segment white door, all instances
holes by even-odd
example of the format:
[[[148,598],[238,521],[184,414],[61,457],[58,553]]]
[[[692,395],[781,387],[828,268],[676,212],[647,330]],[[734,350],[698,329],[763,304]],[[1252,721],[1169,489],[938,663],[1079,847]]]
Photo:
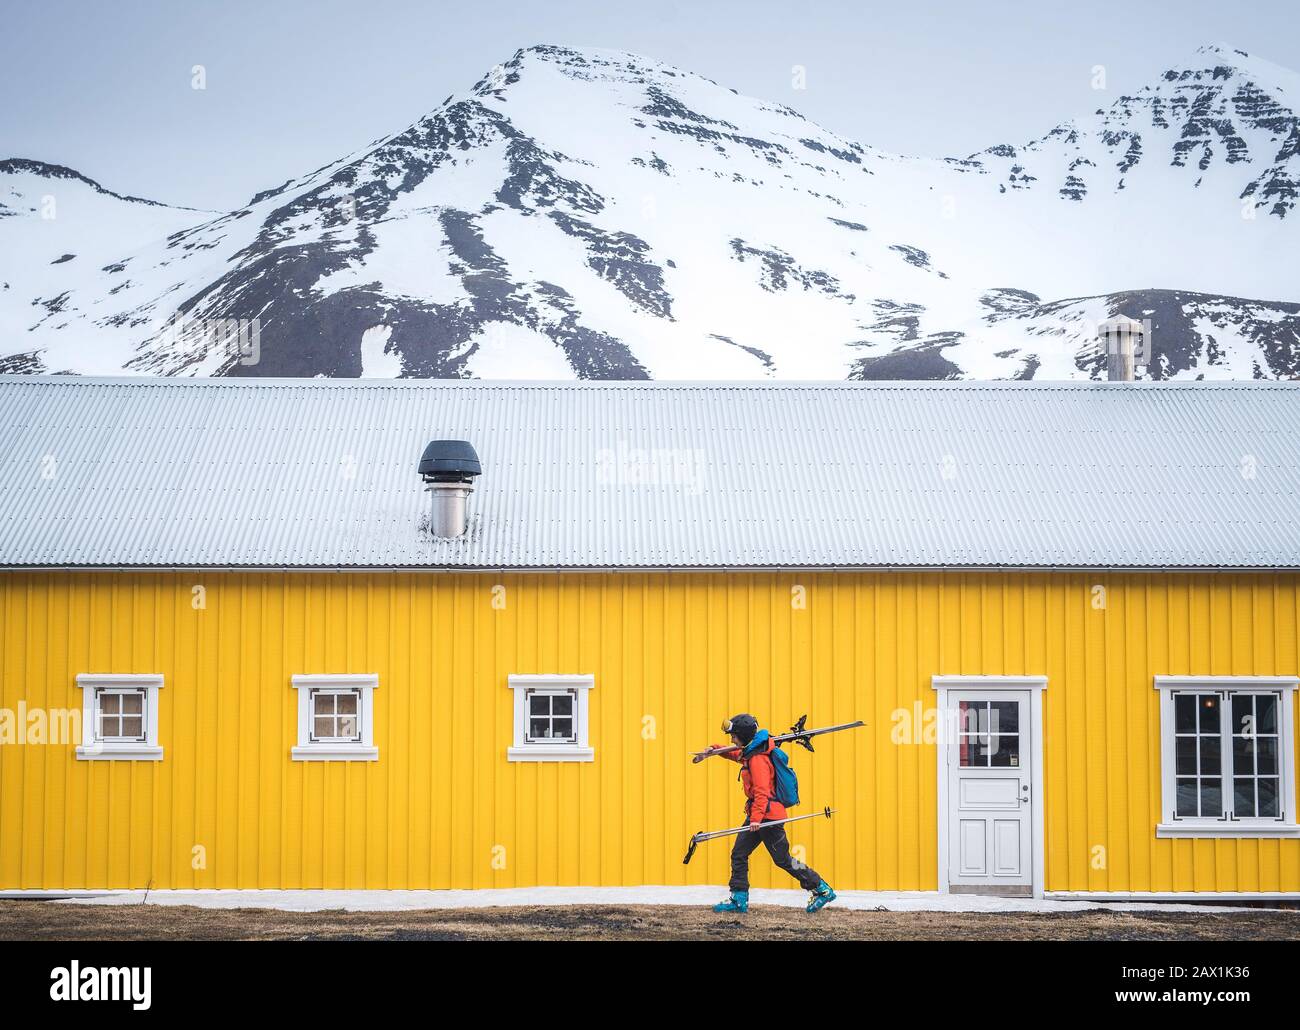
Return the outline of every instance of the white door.
[[[947,741],[949,886],[952,892],[1027,896],[1032,893],[1032,844],[1035,799],[1031,797],[1031,692],[1016,690],[951,691],[948,695]]]

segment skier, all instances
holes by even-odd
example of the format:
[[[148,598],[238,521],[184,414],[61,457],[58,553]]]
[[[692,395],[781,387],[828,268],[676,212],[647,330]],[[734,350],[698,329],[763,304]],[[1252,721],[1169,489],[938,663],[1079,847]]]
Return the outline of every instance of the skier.
[[[731,743],[741,750],[719,756],[738,762],[741,766],[740,778],[747,800],[746,809],[747,831],[737,834],[731,855],[730,897],[712,908],[716,912],[746,912],[748,908],[748,867],[750,854],[762,843],[777,866],[794,876],[812,895],[805,909],[812,914],[836,898],[835,892],[814,870],[791,859],[788,839],[783,825],[763,827],[765,821],[786,818],[786,808],[774,796],[774,772],[771,754],[775,747],[769,740],[768,730],[759,729],[756,718],[749,714],[740,714],[725,722],[721,728],[730,735]],[[693,761],[697,763],[707,756],[697,756]]]

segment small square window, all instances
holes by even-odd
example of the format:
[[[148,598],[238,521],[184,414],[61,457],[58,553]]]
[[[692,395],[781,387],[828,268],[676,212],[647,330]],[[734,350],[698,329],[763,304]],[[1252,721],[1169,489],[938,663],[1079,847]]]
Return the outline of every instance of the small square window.
[[[528,731],[526,737],[527,743],[575,743],[573,714],[576,691],[535,691],[528,691]]]
[[[310,691],[312,731],[311,738],[312,742],[361,742],[361,734],[359,716],[360,690],[315,689]]]
[[[146,740],[145,719],[145,691],[141,688],[127,689],[106,687],[95,689],[98,711],[95,739],[102,742],[141,742]]]
[[[77,676],[77,685],[83,689],[83,712],[82,745],[75,751],[79,759],[161,760],[163,751],[158,742],[158,693],[163,684],[162,675],[110,674],[82,674]]]
[[[378,685],[378,676],[371,674],[322,674],[318,675],[294,675],[292,684],[298,692],[299,725],[298,742],[291,753],[294,760],[378,760],[378,750],[374,743],[373,691]]]
[[[514,692],[514,742],[507,752],[509,761],[592,761],[595,755],[587,740],[588,712],[588,695],[595,683],[591,675],[510,675],[507,686]]]

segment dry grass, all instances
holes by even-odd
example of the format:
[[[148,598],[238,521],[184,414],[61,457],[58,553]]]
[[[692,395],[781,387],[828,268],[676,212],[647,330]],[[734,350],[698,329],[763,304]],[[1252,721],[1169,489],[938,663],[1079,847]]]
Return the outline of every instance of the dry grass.
[[[125,940],[198,939],[259,940],[286,939],[461,940],[738,940],[751,939],[866,940],[1300,940],[1300,913],[1283,911],[1223,912],[1208,907],[1203,913],[1090,911],[1076,913],[992,914],[826,910],[812,917],[796,909],[758,907],[744,917],[716,915],[704,907],[600,906],[522,907],[384,912],[287,912],[263,909],[213,909],[189,906],[125,905],[101,906],[25,901],[0,901],[0,940]]]

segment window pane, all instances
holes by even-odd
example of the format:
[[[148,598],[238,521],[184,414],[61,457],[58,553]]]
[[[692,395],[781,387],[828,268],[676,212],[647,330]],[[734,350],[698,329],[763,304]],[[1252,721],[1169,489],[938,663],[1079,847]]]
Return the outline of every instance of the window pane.
[[[321,715],[329,714],[335,712],[335,695],[327,692],[316,692],[314,696],[316,714]]]
[[[1200,737],[1200,771],[1202,775],[1211,775],[1216,776],[1221,773],[1221,737]]]
[[[532,739],[544,739],[550,736],[549,729],[549,720],[544,718],[532,718],[530,722],[529,734]]]
[[[314,720],[314,735],[318,738],[327,738],[333,736],[333,717],[316,717]]]
[[[987,735],[968,734],[961,737],[962,747],[960,757],[960,765],[967,767],[987,767],[989,763],[989,755],[992,744],[992,738]]]
[[[125,737],[130,737],[137,738],[143,736],[143,725],[141,716],[126,716],[121,718],[121,735]]]
[[[101,738],[108,739],[120,736],[120,717],[114,716],[106,716],[101,718],[101,728],[100,732]]]
[[[1202,779],[1200,782],[1201,818],[1217,818],[1223,816],[1222,784],[1219,779]]]
[[[555,696],[552,701],[552,714],[562,716],[570,716],[572,713],[572,707],[573,699],[571,695]]]
[[[1179,778],[1177,782],[1177,791],[1176,810],[1178,816],[1193,817],[1198,816],[1197,795],[1197,781],[1193,779],[1185,779]]]
[[[997,767],[1017,767],[1019,763],[1019,735],[1003,734],[992,738],[991,765]]]
[[[340,716],[337,721],[338,725],[338,735],[342,737],[351,738],[357,737],[357,731],[358,721],[355,715],[351,716]]]
[[[1199,719],[1200,731],[1203,734],[1220,732],[1219,712],[1220,714],[1219,698],[1215,695],[1198,695],[1200,715]]]
[[[100,693],[100,703],[101,711],[106,714],[115,714],[120,712],[121,695],[115,693],[105,692]]]
[[[1258,790],[1259,802],[1257,814],[1262,817],[1269,817],[1276,818],[1280,815],[1279,800],[1279,779],[1271,777],[1263,777],[1258,780]]]
[[[1278,775],[1278,741],[1276,737],[1261,737],[1254,740],[1257,772],[1262,775]]]
[[[1237,817],[1255,817],[1255,781],[1251,778],[1235,778],[1234,783],[1234,812]]]
[[[1189,775],[1195,775],[1197,770],[1197,755],[1196,738],[1191,736],[1178,736],[1175,743],[1176,759],[1176,775],[1184,776]]]
[[[137,715],[141,714],[143,709],[143,698],[141,694],[137,693],[126,694],[121,695],[122,707],[122,712],[126,714]]]
[[[991,728],[996,732],[1002,734],[1018,734],[1019,730],[1018,716],[1020,706],[1018,702],[1010,701],[996,701],[991,703],[991,715],[992,723]]]
[[[1234,775],[1241,776],[1250,775],[1255,772],[1255,740],[1249,737],[1235,736],[1233,740],[1233,769]]]
[[[572,737],[572,718],[556,718],[552,720],[552,736],[563,738],[568,738]]]
[[[355,693],[336,694],[336,711],[341,714],[346,714],[355,715],[357,712],[357,704],[358,698]]]
[[[1256,695],[1256,725],[1255,729],[1258,734],[1277,734],[1277,710],[1278,700],[1275,695]]]
[[[1186,694],[1180,694],[1175,697],[1175,725],[1177,733],[1194,733],[1196,729],[1196,700],[1194,695]]]
[[[1252,703],[1252,696],[1248,694],[1234,694],[1231,699],[1232,711],[1232,732],[1236,734],[1251,733],[1254,725],[1254,715]]]
[[[987,733],[989,729],[989,723],[988,702],[959,701],[960,719],[959,732],[972,733]]]
[[[550,714],[550,696],[542,694],[531,694],[529,697],[529,709],[530,715],[539,715],[544,716]]]

